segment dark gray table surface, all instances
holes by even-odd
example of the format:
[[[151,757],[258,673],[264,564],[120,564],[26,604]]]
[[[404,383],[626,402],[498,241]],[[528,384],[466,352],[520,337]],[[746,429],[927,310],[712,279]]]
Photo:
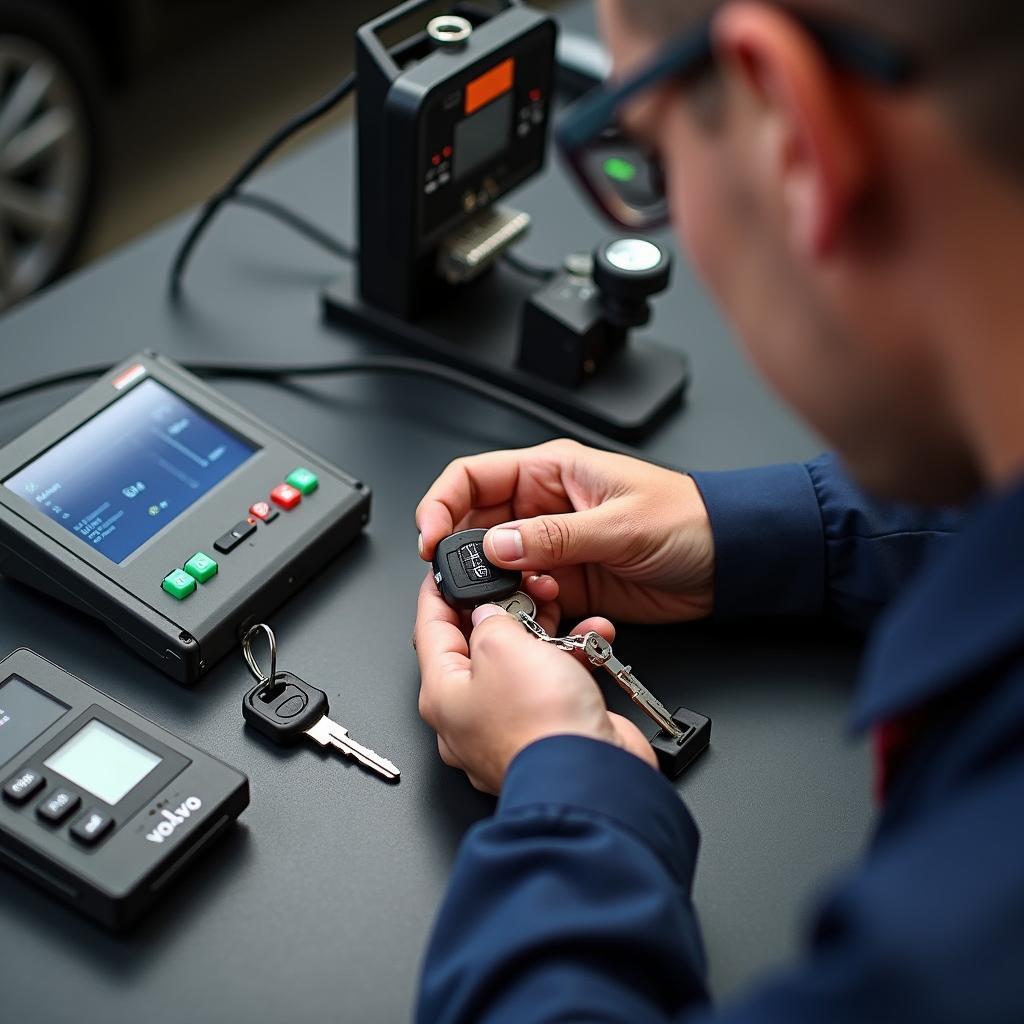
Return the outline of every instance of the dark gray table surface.
[[[20,586],[0,579],[0,653],[29,646],[250,775],[253,801],[234,833],[187,873],[139,928],[120,938],[103,932],[8,871],[0,872],[3,1020],[28,1022],[404,1020],[410,1014],[422,951],[462,834],[493,805],[437,759],[433,735],[416,714],[418,672],[409,641],[416,591],[425,569],[415,555],[414,505],[442,466],[459,454],[543,441],[545,430],[437,382],[368,375],[286,387],[224,381],[222,390],[374,487],[374,515],[366,535],[273,617],[284,666],[329,690],[336,719],[402,766],[402,782],[391,788],[346,762],[305,748],[282,754],[243,732],[239,700],[249,681],[240,656],[221,662],[195,690],[182,690],[139,660],[94,622]],[[713,716],[713,747],[678,784],[704,833],[696,887],[716,994],[726,997],[796,951],[808,912],[828,878],[856,855],[870,817],[866,753],[844,735],[846,707],[858,653],[851,641],[809,627],[712,628],[624,627],[617,648],[670,707],[683,703]],[[332,260],[253,211],[227,210],[194,260],[185,309],[173,310],[165,299],[166,270],[184,223],[178,220],[52,289],[0,321],[0,365],[4,384],[153,347],[176,358],[327,359],[384,349],[372,339],[342,335],[319,320],[318,291],[335,270]],[[764,391],[682,261],[671,291],[657,303],[654,334],[692,355],[695,378],[688,407],[642,447],[646,453],[682,466],[719,468],[808,457],[819,445]],[[352,136],[346,126],[263,175],[258,187],[310,212],[333,231],[352,238]],[[525,251],[543,261],[605,235],[555,166],[518,194],[536,222]],[[0,441],[7,440],[63,402],[75,389],[68,386],[0,407]],[[588,13],[577,8],[567,19],[585,25]]]

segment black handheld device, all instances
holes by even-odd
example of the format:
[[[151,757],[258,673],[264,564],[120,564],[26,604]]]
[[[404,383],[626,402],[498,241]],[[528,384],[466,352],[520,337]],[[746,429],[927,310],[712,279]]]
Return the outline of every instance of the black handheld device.
[[[129,926],[155,901],[179,871],[236,819],[250,801],[247,776],[163,729],[28,649],[19,649],[0,662],[0,861],[17,869],[83,913],[114,929]]]
[[[190,684],[237,644],[252,622],[260,621],[357,536],[369,517],[370,493],[366,485],[303,448],[168,359],[146,354],[127,361],[0,451],[0,571],[99,619],[141,656],[181,683]]]
[[[555,21],[513,0],[504,0],[490,17],[468,4],[457,8],[459,15],[437,18],[396,47],[387,47],[381,37],[403,20],[429,6],[432,0],[410,0],[361,27],[357,32],[360,289],[363,301],[407,320],[446,298],[446,281],[472,276],[491,248],[503,246],[525,226],[521,218],[496,219],[489,214],[493,203],[541,169],[545,158],[549,105],[554,75]],[[469,233],[455,239],[454,232],[469,227]]]

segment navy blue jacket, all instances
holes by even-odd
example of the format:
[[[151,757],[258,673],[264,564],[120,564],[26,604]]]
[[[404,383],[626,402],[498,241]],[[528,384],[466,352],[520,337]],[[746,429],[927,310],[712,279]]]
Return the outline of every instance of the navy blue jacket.
[[[426,958],[418,1014],[424,1022],[649,1021],[863,1024],[870,1022],[1024,1022],[1024,487],[984,499],[960,526],[954,516],[872,505],[826,457],[807,465],[695,476],[711,515],[716,542],[716,615],[827,614],[865,627],[877,617],[855,701],[854,722],[859,729],[895,720],[910,725],[872,841],[857,867],[836,881],[817,911],[802,960],[736,1002],[714,1009],[709,1005],[701,940],[690,895],[699,832],[673,787],[638,759],[609,745],[577,737],[546,738],[521,752],[511,766],[494,816],[473,828],[464,840]],[[945,742],[955,726],[959,742]]]

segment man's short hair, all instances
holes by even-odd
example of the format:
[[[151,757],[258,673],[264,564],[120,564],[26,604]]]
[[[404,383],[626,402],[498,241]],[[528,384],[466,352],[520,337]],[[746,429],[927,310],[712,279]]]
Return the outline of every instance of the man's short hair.
[[[904,45],[920,62],[923,75],[950,112],[962,135],[1024,184],[1024,128],[1021,121],[1024,108],[1024,2],[1020,0],[794,0],[790,2],[764,1],[845,21]],[[653,37],[664,38],[691,25],[722,4],[723,0],[618,0],[630,24]]]

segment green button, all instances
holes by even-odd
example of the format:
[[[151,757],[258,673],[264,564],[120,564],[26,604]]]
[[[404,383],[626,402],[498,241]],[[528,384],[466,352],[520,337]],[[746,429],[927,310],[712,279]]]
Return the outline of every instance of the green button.
[[[315,491],[319,485],[318,477],[311,471],[301,467],[294,470],[286,479],[286,483],[295,488],[304,495],[308,495]]]
[[[178,600],[182,600],[191,594],[196,588],[196,582],[194,578],[182,569],[174,569],[162,582],[162,588]]]
[[[193,578],[200,583],[204,583],[218,573],[218,563],[204,553],[198,552],[185,563],[184,570]]]

